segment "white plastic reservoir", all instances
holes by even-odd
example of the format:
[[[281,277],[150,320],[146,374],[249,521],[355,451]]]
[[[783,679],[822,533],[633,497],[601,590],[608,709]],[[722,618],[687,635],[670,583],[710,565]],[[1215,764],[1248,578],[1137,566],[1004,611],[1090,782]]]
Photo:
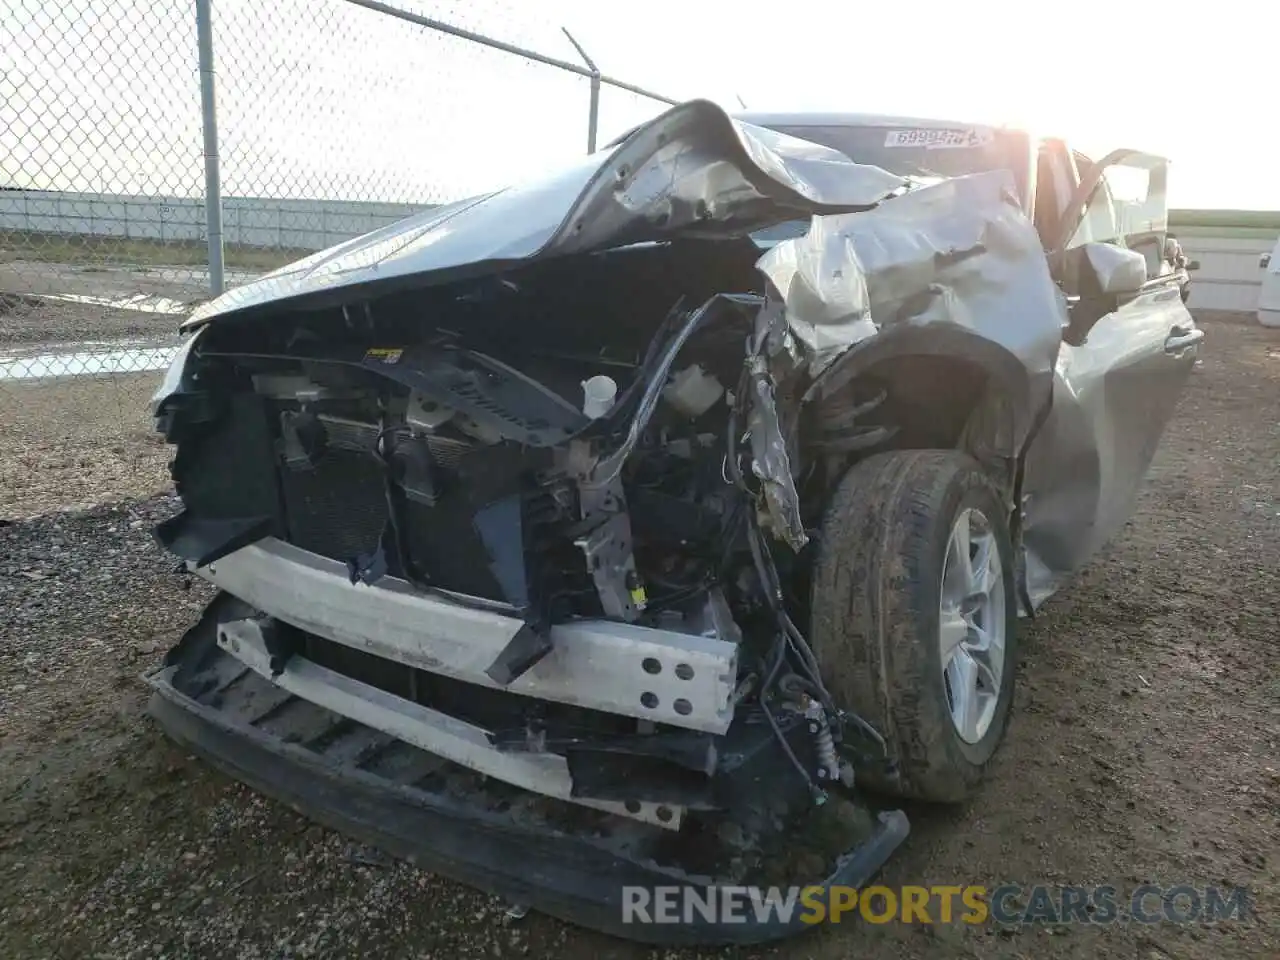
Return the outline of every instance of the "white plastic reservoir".
[[[583,413],[591,419],[598,419],[606,415],[612,407],[615,401],[617,392],[617,384],[612,378],[606,375],[596,375],[581,384],[584,392]]]

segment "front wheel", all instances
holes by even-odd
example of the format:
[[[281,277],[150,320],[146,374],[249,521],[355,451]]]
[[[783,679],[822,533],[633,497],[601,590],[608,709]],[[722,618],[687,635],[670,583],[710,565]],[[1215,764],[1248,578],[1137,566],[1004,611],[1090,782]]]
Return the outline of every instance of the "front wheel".
[[[891,765],[870,765],[860,772],[865,783],[898,796],[949,802],[963,799],[978,784],[1003,735],[1009,716],[1015,676],[1017,611],[1013,559],[1005,506],[994,486],[971,457],[955,451],[893,451],[859,462],[844,476],[825,514],[813,582],[811,634],[824,682],[837,705],[852,709],[878,728],[886,740]]]

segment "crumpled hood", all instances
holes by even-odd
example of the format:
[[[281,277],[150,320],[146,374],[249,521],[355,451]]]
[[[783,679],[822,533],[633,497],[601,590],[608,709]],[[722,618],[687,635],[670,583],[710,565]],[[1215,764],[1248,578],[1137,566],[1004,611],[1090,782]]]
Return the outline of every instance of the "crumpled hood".
[[[182,327],[189,330],[213,319],[270,309],[308,308],[343,303],[377,293],[483,275],[540,258],[608,249],[625,244],[684,236],[724,236],[785,219],[868,209],[905,187],[904,180],[877,167],[856,164],[838,151],[733,119],[714,103],[691,100],[655,118],[615,147],[587,156],[546,178],[430,210],[313,255],[230,291],[196,309]]]

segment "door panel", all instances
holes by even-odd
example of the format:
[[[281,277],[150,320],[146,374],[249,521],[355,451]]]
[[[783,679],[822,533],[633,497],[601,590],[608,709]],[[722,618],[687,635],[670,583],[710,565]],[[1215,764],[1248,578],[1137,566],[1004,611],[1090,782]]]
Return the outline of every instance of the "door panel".
[[[1049,257],[1056,277],[1073,305],[1072,343],[1063,342],[1056,366],[1052,409],[1028,452],[1024,480],[1024,552],[1028,590],[1033,605],[1038,605],[1121,528],[1132,512],[1136,498],[1159,441],[1193,365],[1201,334],[1183,303],[1176,277],[1147,267],[1148,281],[1136,295],[1107,294],[1090,266],[1086,244],[1110,243],[1153,254],[1162,249],[1167,223],[1167,161],[1151,155],[1121,149],[1089,168],[1065,210]],[[1087,322],[1112,306],[1092,327]]]
[[[1052,410],[1028,453],[1024,486],[1026,518],[1024,532],[1029,592],[1034,606],[1039,604],[1127,521],[1162,433],[1194,363],[1200,333],[1181,299],[1176,283],[1158,281],[1148,285],[1140,295],[1099,320],[1081,346],[1062,345],[1056,369]]]

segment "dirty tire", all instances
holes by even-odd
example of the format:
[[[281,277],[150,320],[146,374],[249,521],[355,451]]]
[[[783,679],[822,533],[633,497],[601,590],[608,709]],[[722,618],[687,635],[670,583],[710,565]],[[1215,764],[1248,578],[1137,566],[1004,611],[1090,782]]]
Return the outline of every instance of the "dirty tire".
[[[942,802],[960,801],[977,786],[1007,726],[1017,662],[1017,609],[1006,511],[996,490],[973,459],[956,451],[892,451],[860,461],[842,479],[824,517],[813,583],[811,634],[825,684],[838,705],[858,712],[881,732],[889,748],[892,771],[877,763],[859,771],[861,783],[892,795]],[[938,643],[941,581],[950,529],[962,510],[977,507],[990,520],[1000,555],[1004,585],[1006,640],[1004,667],[994,716],[984,736],[972,745],[959,737],[948,710]]]

